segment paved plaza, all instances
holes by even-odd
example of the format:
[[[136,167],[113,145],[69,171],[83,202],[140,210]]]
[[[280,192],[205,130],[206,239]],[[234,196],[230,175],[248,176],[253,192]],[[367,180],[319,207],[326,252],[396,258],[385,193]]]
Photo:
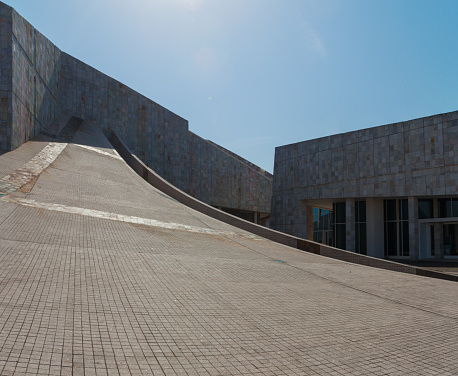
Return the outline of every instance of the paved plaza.
[[[0,157],[0,375],[382,375],[458,375],[458,283],[360,266],[302,252],[258,237],[213,219],[184,206],[152,187],[135,174],[115,152],[100,130],[83,123],[70,140],[53,140],[44,136]]]

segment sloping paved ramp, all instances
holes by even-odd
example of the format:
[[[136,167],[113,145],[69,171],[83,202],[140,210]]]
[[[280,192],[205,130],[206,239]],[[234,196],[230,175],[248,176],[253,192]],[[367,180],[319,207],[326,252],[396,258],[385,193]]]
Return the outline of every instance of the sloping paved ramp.
[[[301,252],[260,238],[215,220],[182,205],[148,185],[121,160],[100,131],[83,124],[73,139],[47,168],[26,186],[0,198],[0,375],[300,375],[458,375],[458,287],[456,283],[359,266]],[[0,157],[0,165],[11,157],[6,154]],[[33,145],[38,152],[48,144],[44,141],[42,146]]]

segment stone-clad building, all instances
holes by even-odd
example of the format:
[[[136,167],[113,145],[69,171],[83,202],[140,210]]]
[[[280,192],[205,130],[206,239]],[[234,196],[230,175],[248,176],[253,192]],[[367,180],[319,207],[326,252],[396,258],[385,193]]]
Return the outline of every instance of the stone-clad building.
[[[271,223],[271,228],[301,237],[311,239],[344,249],[381,258],[440,259],[458,258],[458,112],[443,114],[336,135],[283,146],[276,148],[274,172]]]
[[[240,157],[190,132],[186,120],[119,82],[62,51],[38,31],[12,8],[0,1],[0,152],[13,150],[47,128],[64,112],[83,119],[103,128],[113,130],[142,161],[171,183],[191,195],[207,203],[248,219],[258,221],[270,213],[272,175]]]

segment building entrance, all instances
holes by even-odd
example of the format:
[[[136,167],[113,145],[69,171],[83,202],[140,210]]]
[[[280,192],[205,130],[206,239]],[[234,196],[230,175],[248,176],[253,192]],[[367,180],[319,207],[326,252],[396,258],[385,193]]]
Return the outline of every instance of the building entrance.
[[[419,259],[439,258],[437,259],[450,258],[454,259],[458,257],[458,223],[454,217],[452,220],[446,219],[440,219],[420,220],[419,223],[420,236],[419,243],[420,248]]]

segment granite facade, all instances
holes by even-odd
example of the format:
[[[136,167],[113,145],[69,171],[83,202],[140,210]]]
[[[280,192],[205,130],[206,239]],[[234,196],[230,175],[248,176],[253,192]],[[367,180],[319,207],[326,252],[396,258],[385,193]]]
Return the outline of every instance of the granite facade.
[[[191,178],[190,194],[214,206],[244,210],[248,210],[259,212],[270,213],[271,186],[272,178],[269,173],[227,150],[190,132]]]
[[[283,146],[276,148],[274,170],[271,222],[273,228],[298,236],[305,236],[303,224],[304,220],[293,208],[306,200],[321,200],[334,201],[350,199],[409,197],[449,196],[458,194],[458,111],[428,117],[340,134]]]
[[[58,100],[61,51],[34,28],[16,12],[12,9],[12,85],[11,89],[12,95],[12,115],[10,149],[16,148],[42,131],[55,120],[60,113]]]
[[[272,177],[260,168],[218,146],[191,133],[186,120],[121,83],[60,50],[11,8],[0,2],[1,59],[0,98],[0,149],[13,150],[52,124],[62,112],[90,121],[106,130],[113,130],[142,161],[175,186],[212,205],[244,210],[270,212],[270,205]]]
[[[5,6],[0,3],[0,150],[10,150],[11,146],[11,130],[12,116],[12,69],[12,8]]]
[[[92,121],[106,129],[110,129],[120,135],[131,150],[149,166],[153,168],[162,176],[170,182],[185,191],[189,189],[189,134],[187,121],[121,83],[65,53],[62,53],[62,71],[60,103],[62,110],[70,113],[75,116]]]

